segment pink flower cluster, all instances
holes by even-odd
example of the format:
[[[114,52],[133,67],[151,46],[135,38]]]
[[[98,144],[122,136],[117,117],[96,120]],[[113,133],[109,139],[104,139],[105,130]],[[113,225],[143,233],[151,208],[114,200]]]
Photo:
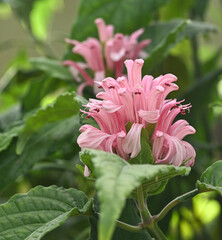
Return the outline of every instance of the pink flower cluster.
[[[146,53],[141,50],[151,42],[149,38],[138,43],[138,39],[144,31],[142,28],[134,32],[129,36],[124,35],[121,33],[113,34],[114,30],[113,25],[106,25],[103,19],[96,19],[95,22],[97,26],[98,30],[99,36],[100,41],[95,38],[89,38],[81,43],[80,41],[67,39],[66,41],[74,46],[73,48],[73,52],[82,56],[85,60],[87,64],[79,63],[69,60],[64,62],[65,65],[70,66],[70,69],[76,79],[80,80],[78,74],[80,73],[85,81],[85,82],[80,85],[78,89],[78,93],[81,94],[85,86],[94,86],[94,92],[96,93],[100,92],[99,86],[96,82],[101,82],[106,76],[107,71],[111,76],[111,74],[116,77],[116,78],[123,75],[124,65],[124,59],[135,59],[139,56],[144,57]],[[85,70],[85,68],[92,70],[94,77],[92,78]]]
[[[187,142],[182,140],[186,135],[195,133],[195,129],[185,120],[179,120],[173,123],[174,119],[179,113],[183,114],[191,108],[190,104],[183,105],[175,99],[171,100],[166,100],[167,95],[171,92],[178,89],[178,86],[174,83],[177,79],[173,74],[168,74],[154,78],[148,74],[141,78],[141,71],[143,64],[143,59],[136,59],[135,61],[126,59],[125,63],[127,70],[127,77],[118,77],[117,80],[109,77],[103,80],[100,84],[105,91],[97,94],[97,98],[103,100],[90,99],[86,107],[89,111],[82,111],[87,117],[91,117],[97,122],[99,129],[89,125],[83,125],[80,129],[81,133],[77,141],[81,148],[86,148],[97,149],[117,154],[126,160],[130,158],[135,158],[141,150],[141,133],[142,129],[148,127],[152,124],[155,126],[154,132],[147,141],[149,141],[152,147],[152,153],[156,164],[164,163],[179,166],[183,164],[191,167],[194,163],[196,154],[194,148]],[[126,126],[129,122],[133,124],[128,132]],[[85,169],[85,176],[89,174],[87,166]]]

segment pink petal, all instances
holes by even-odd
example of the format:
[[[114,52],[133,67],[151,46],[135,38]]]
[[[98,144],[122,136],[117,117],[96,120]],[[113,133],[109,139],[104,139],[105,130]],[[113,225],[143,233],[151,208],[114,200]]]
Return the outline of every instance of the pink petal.
[[[100,149],[100,146],[102,142],[110,136],[109,134],[105,133],[98,129],[97,128],[84,126],[86,129],[83,130],[85,131],[81,133],[77,140],[78,145],[82,148],[89,148],[96,149]],[[81,127],[80,130],[81,132]]]
[[[131,154],[130,158],[131,157],[132,158],[136,157],[141,150],[140,138],[142,127],[143,129],[143,124],[134,123],[131,128],[129,132],[128,132],[126,137],[123,143],[123,149],[127,154]]]
[[[109,101],[103,101],[103,103],[102,107],[105,112],[109,113],[113,113],[119,110],[122,106],[118,105],[116,105],[111,101],[107,100]]]
[[[101,42],[104,42],[108,40],[109,36],[108,32],[107,31],[106,25],[103,19],[101,18],[97,18],[95,21],[96,24],[98,29],[99,37]]]
[[[156,123],[158,121],[159,115],[159,110],[155,110],[151,111],[140,110],[139,112],[139,116],[147,122],[150,123]]]

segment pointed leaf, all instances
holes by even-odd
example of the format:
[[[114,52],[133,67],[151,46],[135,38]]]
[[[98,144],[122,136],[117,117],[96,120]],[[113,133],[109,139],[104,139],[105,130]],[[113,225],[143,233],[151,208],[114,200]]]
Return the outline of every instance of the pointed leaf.
[[[94,173],[97,178],[96,185],[101,206],[101,217],[99,221],[99,240],[110,240],[112,236],[115,226],[115,220],[119,218],[127,197],[129,197],[133,190],[140,186],[142,183],[146,183],[146,189],[143,190],[149,193],[150,189],[153,192],[155,188],[159,190],[159,183],[167,180],[175,176],[187,174],[191,168],[181,167],[176,167],[169,165],[162,165],[140,164],[131,165],[126,161],[118,156],[117,155],[97,150],[86,149],[81,155],[82,160],[86,165],[91,159],[94,169]]]
[[[197,181],[197,186],[201,193],[202,192],[211,191],[215,191],[220,194],[222,195],[222,160],[219,160],[206,169],[204,173],[201,176],[200,180]]]
[[[47,233],[63,224],[70,216],[79,215],[83,215],[91,209],[91,201],[89,201],[84,193],[75,189],[66,189],[55,186],[46,187],[38,186],[24,194],[18,194],[13,196],[7,203],[0,205],[0,240],[39,240]]]

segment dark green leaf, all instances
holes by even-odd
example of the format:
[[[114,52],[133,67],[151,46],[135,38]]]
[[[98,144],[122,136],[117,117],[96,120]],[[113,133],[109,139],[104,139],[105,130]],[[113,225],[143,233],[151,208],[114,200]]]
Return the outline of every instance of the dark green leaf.
[[[171,165],[136,164],[132,165],[117,155],[101,151],[85,149],[81,156],[82,160],[86,165],[91,159],[94,169],[93,168],[94,173],[97,178],[96,185],[101,206],[101,217],[99,221],[99,240],[110,240],[112,236],[115,226],[115,220],[119,218],[127,197],[129,197],[132,191],[144,183],[145,185],[144,191],[148,193],[159,189],[159,184],[175,176],[180,175],[188,174],[190,169],[185,167],[175,167]],[[87,166],[91,169],[90,165]]]
[[[201,193],[202,192],[211,191],[215,191],[220,194],[222,195],[222,160],[219,160],[206,169],[206,170],[201,176],[200,180],[197,181],[197,186]]]
[[[0,240],[39,240],[47,233],[63,224],[70,216],[79,215],[83,215],[91,209],[91,204],[84,193],[75,189],[66,189],[54,186],[46,187],[39,186],[29,191],[27,194],[18,194],[13,196],[6,204],[0,205],[0,217],[1,221],[0,228]]]
[[[73,26],[71,34],[71,38],[79,40],[84,40],[88,38],[96,35],[96,27],[93,21],[97,18],[103,18],[107,24],[114,24],[115,32],[120,32],[128,34],[137,29],[146,25],[152,18],[156,13],[159,8],[163,5],[169,1],[167,0],[148,0],[150,1],[136,0],[138,1],[130,0],[85,0],[80,2],[78,14],[78,18],[76,22]]]
[[[79,111],[79,106],[78,102],[74,99],[74,93],[70,93],[68,92],[59,96],[54,103],[50,105],[45,108],[39,110],[26,121],[24,128],[19,136],[19,137],[16,150],[17,154],[21,154],[28,140],[32,134],[42,127],[48,123],[52,122],[56,122],[70,117],[76,115]]]
[[[47,124],[32,135],[28,141],[24,150],[20,156],[16,155],[15,149],[16,147],[16,142],[14,141],[7,150],[0,152],[0,191],[8,186],[20,176],[28,172],[32,168],[34,164],[56,152],[60,150],[64,147],[72,147],[74,143],[74,134],[78,135],[79,125],[79,120],[77,116],[69,118],[53,123]]]
[[[152,41],[150,45],[148,46],[147,50],[149,54],[148,58],[144,61],[148,69],[151,69],[165,57],[168,53],[177,43],[181,41],[185,38],[191,38],[198,34],[202,34],[203,33],[216,31],[215,26],[205,23],[195,21],[181,19],[177,20],[173,20],[168,22],[157,23],[151,24],[153,25],[148,26],[142,38],[150,38]]]
[[[23,126],[18,126],[14,127],[8,131],[3,133],[0,133],[0,152],[4,150],[9,146],[11,142],[14,137],[18,136],[19,132],[22,130]]]

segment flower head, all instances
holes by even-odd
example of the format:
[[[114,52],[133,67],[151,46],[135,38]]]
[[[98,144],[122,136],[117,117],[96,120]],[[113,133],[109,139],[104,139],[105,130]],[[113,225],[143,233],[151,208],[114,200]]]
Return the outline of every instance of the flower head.
[[[85,81],[85,82],[81,84],[78,90],[78,93],[81,94],[84,87],[88,85],[90,86],[94,86],[94,92],[97,93],[101,91],[97,82],[101,82],[106,76],[111,74],[117,78],[118,77],[123,75],[124,64],[124,60],[129,58],[134,60],[139,56],[145,57],[146,53],[141,50],[151,42],[149,38],[138,43],[138,38],[143,34],[144,30],[140,29],[134,32],[129,36],[124,35],[120,33],[116,33],[114,36],[114,29],[113,25],[106,25],[103,19],[100,18],[95,20],[98,30],[99,36],[99,40],[93,38],[89,38],[82,42],[76,40],[66,39],[67,42],[73,45],[73,53],[81,55],[85,59],[86,65],[69,60],[64,62],[65,65],[69,66],[72,73],[74,72],[74,76],[76,79],[77,75],[75,69],[79,72]],[[86,68],[92,71],[94,76],[92,78],[85,69]]]
[[[88,148],[97,149],[117,154],[126,160],[137,157],[141,149],[141,144],[140,142],[142,129],[147,127],[151,124],[155,126],[153,134],[147,139],[152,147],[152,152],[156,163],[166,163],[178,166],[184,163],[187,166],[192,166],[195,159],[195,151],[191,145],[187,142],[182,140],[186,135],[195,133],[195,129],[184,120],[179,120],[173,123],[174,119],[179,113],[183,114],[190,109],[190,105],[183,105],[175,99],[173,100],[166,100],[167,95],[171,92],[178,89],[178,86],[174,83],[177,79],[173,74],[168,74],[154,78],[148,75],[141,77],[141,71],[143,64],[143,59],[136,59],[135,61],[126,59],[125,63],[127,70],[127,77],[118,77],[117,79],[109,78],[104,79],[100,84],[104,91],[97,94],[97,98],[102,100],[90,99],[88,104],[84,106],[87,108],[81,111],[89,117],[91,117],[98,123],[99,129],[86,124],[80,128],[81,133],[77,141],[81,148]],[[126,125],[131,122],[131,128],[127,131]]]

